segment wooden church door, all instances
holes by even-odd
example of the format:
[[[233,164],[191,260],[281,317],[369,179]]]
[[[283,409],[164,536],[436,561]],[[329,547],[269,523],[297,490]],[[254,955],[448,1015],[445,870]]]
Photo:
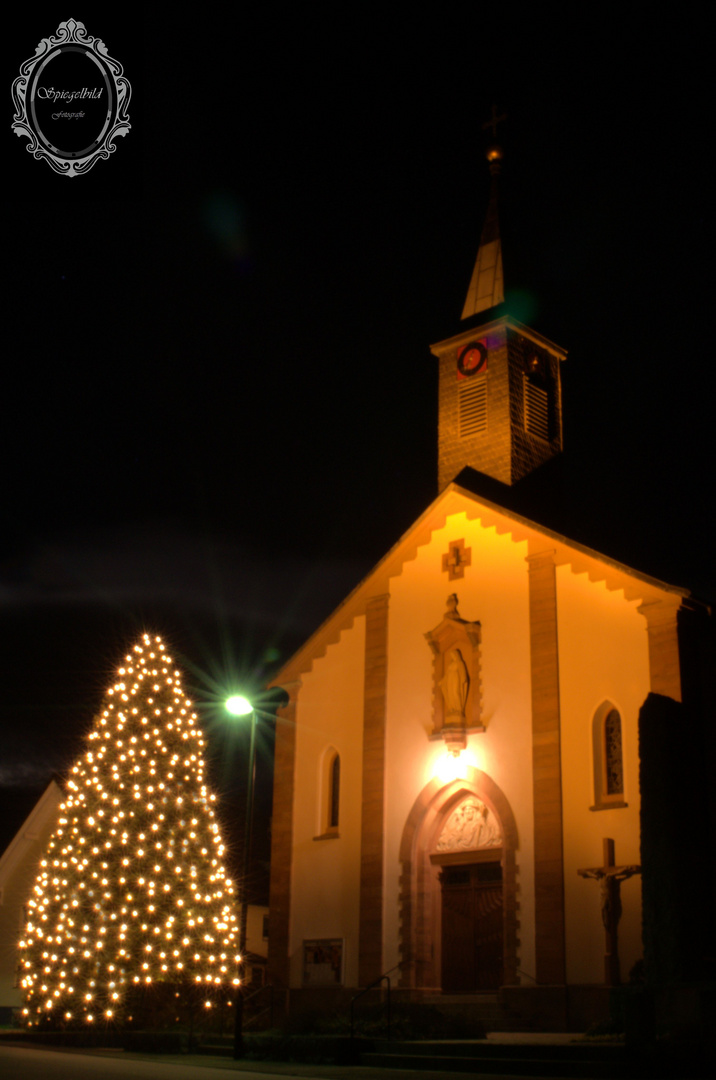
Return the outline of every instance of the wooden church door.
[[[503,894],[501,866],[499,862],[481,862],[476,864],[443,866],[440,878],[442,897],[442,990],[449,992],[469,992],[494,990],[503,982]]]

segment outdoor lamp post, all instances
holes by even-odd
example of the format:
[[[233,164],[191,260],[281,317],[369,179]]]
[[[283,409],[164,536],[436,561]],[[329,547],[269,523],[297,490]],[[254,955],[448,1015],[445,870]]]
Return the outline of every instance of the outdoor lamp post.
[[[240,983],[236,1000],[234,1035],[234,1059],[242,1058],[244,1054],[243,1031],[243,1012],[245,992],[247,924],[248,908],[248,895],[247,886],[249,870],[253,815],[255,776],[255,751],[256,713],[254,708],[247,698],[237,694],[226,701],[226,708],[230,715],[237,717],[250,716],[251,723],[245,822],[245,828],[240,889],[241,898],[239,940],[239,975]]]

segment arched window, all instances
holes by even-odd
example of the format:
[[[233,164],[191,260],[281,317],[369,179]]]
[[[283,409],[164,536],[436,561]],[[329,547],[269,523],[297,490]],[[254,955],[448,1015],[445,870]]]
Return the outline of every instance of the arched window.
[[[593,810],[607,809],[626,806],[624,798],[624,775],[621,715],[611,702],[605,701],[596,712],[593,719],[594,800]]]
[[[605,791],[607,797],[624,795],[621,719],[620,715],[616,709],[611,709],[604,719],[604,757]]]
[[[340,782],[340,757],[337,752],[333,758],[330,768],[329,779],[328,823],[329,828],[337,828],[339,824]]]
[[[337,837],[340,818],[340,755],[334,747],[328,746],[321,756],[320,763],[318,790],[319,794],[318,815],[318,834],[314,839],[327,839]]]

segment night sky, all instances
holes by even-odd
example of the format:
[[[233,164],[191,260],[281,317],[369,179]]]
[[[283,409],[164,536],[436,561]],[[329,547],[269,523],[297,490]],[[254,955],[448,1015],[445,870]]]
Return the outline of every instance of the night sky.
[[[494,102],[509,115],[499,134],[505,150],[501,203],[508,305],[516,316],[569,351],[563,367],[565,490],[579,540],[710,600],[716,593],[710,562],[714,444],[707,330],[712,289],[711,66],[704,27],[642,9],[626,15],[615,6],[531,6],[486,16],[482,4],[402,18],[361,7],[304,6],[220,17],[211,3],[172,21],[92,4],[47,16],[19,14],[6,45],[5,227],[6,310],[0,436],[2,443],[0,786],[8,795],[72,764],[115,666],[142,629],[159,631],[185,666],[213,746],[216,779],[231,805],[243,795],[243,748],[227,727],[218,704],[230,688],[258,689],[424,510],[436,492],[437,364],[427,346],[457,331],[490,189],[482,127]],[[130,130],[111,158],[77,180],[56,176],[11,130],[10,84],[39,41],[71,13],[104,41],[131,81]],[[261,749],[265,774],[271,756],[268,729]]]

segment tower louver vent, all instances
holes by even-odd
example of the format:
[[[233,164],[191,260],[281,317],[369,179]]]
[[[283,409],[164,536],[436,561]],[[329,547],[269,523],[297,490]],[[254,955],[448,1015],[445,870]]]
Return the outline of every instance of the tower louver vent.
[[[458,388],[458,425],[459,437],[463,438],[487,431],[487,394],[486,375],[481,373],[461,383]]]
[[[534,383],[525,375],[524,380],[524,406],[525,428],[527,432],[549,442],[550,433],[549,416],[549,401],[547,391]]]

